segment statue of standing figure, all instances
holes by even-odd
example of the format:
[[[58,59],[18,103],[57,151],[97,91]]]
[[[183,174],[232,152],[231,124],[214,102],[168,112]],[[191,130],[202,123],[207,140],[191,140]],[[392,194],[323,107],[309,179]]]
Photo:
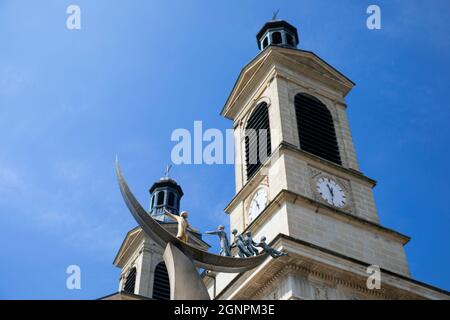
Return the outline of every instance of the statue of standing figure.
[[[269,254],[274,258],[278,258],[283,256],[287,256],[288,254],[284,252],[281,252],[269,246],[265,241],[266,241],[266,237],[264,235],[261,239],[260,243],[257,246],[262,248],[264,252],[268,253]]]
[[[220,251],[220,255],[225,256],[231,256],[231,254],[229,242],[227,235],[228,234],[224,231],[225,227],[223,225],[219,225],[217,230],[215,231],[209,231],[205,232],[205,234],[216,235],[219,237],[221,250]]]
[[[173,214],[167,210],[164,210],[164,214],[165,214],[174,220],[178,223],[178,229],[176,237],[180,240],[187,243],[188,241],[188,234],[187,230],[188,228],[193,231],[197,233],[201,232],[191,226],[187,220],[188,216],[188,212],[183,210],[180,214],[180,216]]]
[[[246,248],[251,255],[254,256],[258,255],[259,253],[258,249],[256,248],[257,244],[253,239],[250,231],[248,231],[245,236],[244,239],[244,243]]]
[[[238,253],[239,257],[243,258],[252,256],[251,255],[251,253],[246,249],[244,238],[242,234],[238,234],[238,233],[237,229],[233,229],[232,232],[232,233],[234,237],[234,241],[232,245],[231,244],[231,248],[236,247],[238,248]]]

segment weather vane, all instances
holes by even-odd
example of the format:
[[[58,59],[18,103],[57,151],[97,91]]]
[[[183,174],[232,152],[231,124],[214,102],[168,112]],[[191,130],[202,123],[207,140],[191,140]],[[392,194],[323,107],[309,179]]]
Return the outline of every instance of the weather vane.
[[[165,177],[168,178],[169,178],[169,174],[172,167],[172,165],[167,165],[165,171]]]
[[[279,12],[280,10],[279,9],[274,12],[273,13],[272,20],[276,20]]]

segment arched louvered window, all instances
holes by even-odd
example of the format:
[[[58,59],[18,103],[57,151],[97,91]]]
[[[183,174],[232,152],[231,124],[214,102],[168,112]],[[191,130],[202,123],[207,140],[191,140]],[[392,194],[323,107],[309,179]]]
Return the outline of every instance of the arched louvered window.
[[[265,37],[263,41],[262,47],[263,49],[268,46],[268,37]]]
[[[164,191],[162,191],[158,193],[157,196],[157,205],[160,206],[158,205],[163,205],[164,201]]]
[[[295,96],[295,105],[297,124],[301,149],[320,157],[338,164],[341,164],[341,160],[333,120],[332,115],[326,106],[316,98],[306,94],[300,93]]]
[[[175,202],[175,198],[174,193],[170,192],[169,191],[168,200],[168,205],[172,207],[174,206]]]
[[[281,44],[282,42],[282,38],[281,33],[277,31],[277,32],[272,33],[272,39],[271,44],[278,45],[276,44]]]
[[[255,109],[249,118],[245,130],[245,147],[246,163],[247,179],[250,179],[257,171],[271,154],[271,142],[268,109],[268,104],[262,101]]]
[[[136,278],[136,274],[137,272],[135,267],[133,267],[128,273],[128,275],[127,275],[123,289],[125,292],[134,294],[135,288]]]
[[[170,300],[170,285],[168,273],[164,262],[160,262],[156,267],[155,269],[153,287],[153,297],[154,299],[163,300]]]
[[[151,204],[150,209],[153,209],[154,205],[155,197],[154,194],[151,199]]]
[[[295,46],[294,41],[294,39],[292,35],[288,33],[286,33],[286,41],[289,46]]]

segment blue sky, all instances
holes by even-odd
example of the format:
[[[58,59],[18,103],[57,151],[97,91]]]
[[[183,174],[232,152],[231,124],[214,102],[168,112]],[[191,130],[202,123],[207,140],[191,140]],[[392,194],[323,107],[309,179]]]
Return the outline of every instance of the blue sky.
[[[148,187],[162,175],[174,143],[170,141],[171,131],[177,128],[192,129],[194,120],[202,120],[204,128],[230,129],[232,123],[220,117],[219,113],[241,68],[258,53],[255,34],[277,8],[280,16],[299,28],[300,48],[313,51],[358,84],[347,98],[350,123],[361,168],[364,173],[378,181],[375,196],[382,224],[413,237],[406,250],[413,278],[450,290],[449,210],[450,178],[448,164],[450,137],[448,97],[450,78],[450,5],[447,0],[423,1],[193,1],[51,0],[41,1],[0,0],[0,243],[0,299],[94,299],[117,291],[119,270],[112,266],[113,259],[127,231],[136,225],[122,201],[114,173],[114,159],[118,154],[125,175],[139,199],[148,207]],[[181,206],[191,212],[191,222],[203,231],[229,220],[222,210],[234,194],[234,171],[231,165],[184,165],[173,168],[173,175],[186,191]],[[374,2],[382,9],[382,30],[372,32],[366,28],[366,8]],[[82,273],[82,290],[67,290],[65,269],[70,264],[80,265]],[[66,7],[74,3],[81,7],[82,30],[66,29]]]

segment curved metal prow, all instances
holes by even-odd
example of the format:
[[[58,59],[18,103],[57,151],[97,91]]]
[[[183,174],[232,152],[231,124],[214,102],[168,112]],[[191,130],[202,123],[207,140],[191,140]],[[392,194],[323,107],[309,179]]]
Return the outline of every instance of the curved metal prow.
[[[117,157],[115,167],[121,193],[126,204],[131,213],[139,225],[149,237],[163,248],[165,248],[169,242],[177,247],[181,252],[194,261],[196,266],[208,270],[230,273],[237,273],[250,270],[261,264],[268,256],[265,252],[257,256],[245,258],[238,258],[216,255],[200,249],[189,244],[181,241],[170,233],[148,214],[135,197],[129,188],[122,174]]]

